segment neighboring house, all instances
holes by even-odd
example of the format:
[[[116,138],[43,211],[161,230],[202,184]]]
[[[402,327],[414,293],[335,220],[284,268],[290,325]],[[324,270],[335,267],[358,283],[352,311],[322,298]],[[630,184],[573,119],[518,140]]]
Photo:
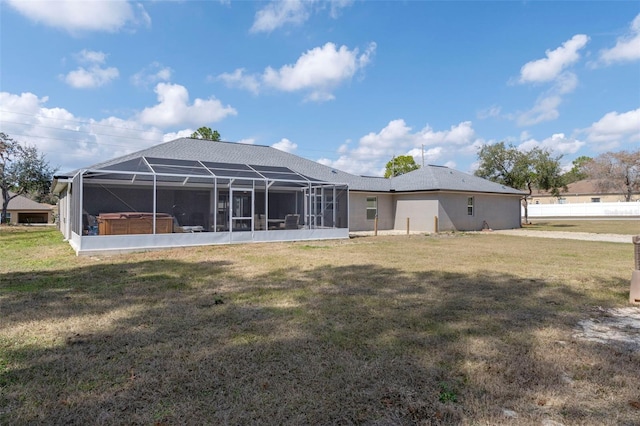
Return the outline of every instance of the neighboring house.
[[[18,196],[10,200],[7,209],[7,222],[10,224],[35,224],[52,223],[54,206],[46,204],[39,203],[21,195]],[[10,192],[10,196],[14,196],[15,193]]]
[[[379,230],[406,229],[408,221],[411,230],[423,232],[515,228],[520,227],[520,202],[523,192],[445,167],[428,166],[391,179],[357,176],[266,146],[182,138],[63,175],[54,178],[54,192],[60,195],[59,210],[61,231],[79,254],[113,251],[139,250],[169,247],[231,243],[349,238],[349,231],[373,230],[376,222]]]
[[[528,197],[531,204],[561,204],[586,203],[625,202],[625,195],[620,191],[616,191],[612,189],[605,191],[600,190],[598,186],[598,181],[588,179],[578,181],[567,185],[567,191],[562,191],[559,197],[554,196],[550,193],[546,191],[534,190],[531,196]],[[636,196],[632,201],[638,200]]]

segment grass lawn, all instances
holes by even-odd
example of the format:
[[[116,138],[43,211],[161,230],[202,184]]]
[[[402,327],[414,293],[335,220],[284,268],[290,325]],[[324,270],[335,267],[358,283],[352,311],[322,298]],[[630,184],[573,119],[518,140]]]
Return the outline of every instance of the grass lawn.
[[[634,235],[640,235],[640,218],[636,219],[624,220],[568,220],[546,219],[530,219],[531,224],[523,227],[532,230],[572,232],[585,232],[611,234]]]
[[[601,308],[626,307],[633,264],[633,248],[626,244],[522,238],[504,235],[447,234],[438,236],[363,237],[336,241],[236,245],[184,249],[106,257],[76,257],[56,230],[0,227],[0,424],[499,424],[540,425],[545,418],[565,424],[638,424],[640,414],[639,352],[624,347],[582,341],[572,337],[577,321],[599,314]],[[505,409],[517,413],[517,419],[505,417]]]

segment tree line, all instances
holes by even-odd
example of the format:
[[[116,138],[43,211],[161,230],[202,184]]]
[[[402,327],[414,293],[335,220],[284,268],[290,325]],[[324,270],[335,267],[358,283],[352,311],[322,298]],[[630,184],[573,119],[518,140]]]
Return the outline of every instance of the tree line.
[[[562,192],[566,192],[569,184],[585,179],[593,179],[597,190],[601,192],[613,192],[623,194],[625,202],[634,201],[634,195],[640,194],[640,149],[633,151],[605,152],[594,158],[581,156],[573,160],[571,169],[563,173],[560,161],[562,156],[554,156],[546,149],[535,147],[528,151],[523,151],[514,146],[502,142],[495,144],[482,146],[478,153],[479,166],[475,173],[478,176],[528,193],[523,199],[525,210],[525,220],[528,220],[527,197],[531,196],[534,189],[547,191],[558,198]]]

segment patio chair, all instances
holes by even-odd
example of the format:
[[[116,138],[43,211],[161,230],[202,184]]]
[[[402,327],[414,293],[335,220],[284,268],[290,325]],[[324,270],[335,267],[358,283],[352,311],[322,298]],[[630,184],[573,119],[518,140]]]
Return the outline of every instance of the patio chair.
[[[285,216],[285,229],[287,230],[294,229],[298,229],[299,219],[300,215],[298,214],[289,214]]]

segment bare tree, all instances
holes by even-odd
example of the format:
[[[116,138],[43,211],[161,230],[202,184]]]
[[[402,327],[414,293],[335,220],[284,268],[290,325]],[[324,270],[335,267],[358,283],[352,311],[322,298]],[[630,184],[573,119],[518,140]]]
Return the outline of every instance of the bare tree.
[[[625,201],[629,202],[633,200],[635,195],[640,194],[640,149],[633,151],[607,152],[596,157],[585,166],[589,177],[597,181],[597,186],[600,191],[604,192],[608,192],[612,191],[624,194]]]

